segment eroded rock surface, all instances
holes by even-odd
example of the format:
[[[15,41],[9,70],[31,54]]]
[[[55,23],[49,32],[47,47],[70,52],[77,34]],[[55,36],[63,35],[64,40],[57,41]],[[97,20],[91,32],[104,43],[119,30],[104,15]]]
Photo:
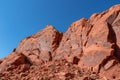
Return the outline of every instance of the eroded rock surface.
[[[47,25],[46,28],[35,34],[22,40],[17,48],[13,50],[13,52],[8,56],[7,57],[0,60],[0,80],[53,80],[115,80],[113,79],[118,80],[120,79],[120,62],[119,64],[120,58],[120,5],[118,4],[103,12],[94,14],[90,17],[90,19],[83,18],[77,21],[72,23],[69,28],[65,33],[62,33],[58,31],[51,25]]]

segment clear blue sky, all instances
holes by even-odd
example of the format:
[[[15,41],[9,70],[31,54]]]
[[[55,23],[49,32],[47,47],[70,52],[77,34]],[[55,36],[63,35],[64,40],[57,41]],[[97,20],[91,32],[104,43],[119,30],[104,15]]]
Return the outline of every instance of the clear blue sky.
[[[89,18],[92,14],[97,12],[101,12],[107,9],[116,4],[120,4],[120,0],[0,0],[0,58],[2,58],[6,56],[11,53],[13,49],[17,47],[20,41],[24,38],[30,35],[35,33],[44,28],[47,24],[51,24],[56,27],[56,29],[62,32],[65,32],[68,28],[71,23],[83,17]]]

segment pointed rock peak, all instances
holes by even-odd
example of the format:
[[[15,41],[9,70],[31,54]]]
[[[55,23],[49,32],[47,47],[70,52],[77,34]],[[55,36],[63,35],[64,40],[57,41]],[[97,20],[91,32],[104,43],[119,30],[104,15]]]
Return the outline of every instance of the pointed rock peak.
[[[42,30],[39,31],[37,34],[34,35],[34,37],[37,37],[45,34],[45,33],[48,33],[48,34],[52,32],[55,33],[56,32],[59,33],[59,31],[55,29],[55,27],[51,25],[48,25]],[[44,33],[44,34],[43,34]]]
[[[68,30],[69,32],[69,30],[76,29],[76,31],[79,27],[80,29],[80,26],[82,26],[87,23],[88,19],[86,18],[81,18],[81,19],[77,21],[72,23]]]
[[[54,26],[50,25],[47,25],[45,29],[45,30],[49,29],[47,30],[56,30]]]

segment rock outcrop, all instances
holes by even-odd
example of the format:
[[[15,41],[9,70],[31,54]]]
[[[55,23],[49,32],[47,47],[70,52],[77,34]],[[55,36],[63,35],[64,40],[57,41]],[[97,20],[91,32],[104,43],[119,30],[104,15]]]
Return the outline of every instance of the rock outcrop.
[[[47,27],[39,32],[33,35],[22,40],[17,48],[13,50],[13,52],[8,56],[7,57],[0,60],[0,80],[31,80],[71,80],[69,79],[76,80],[114,80],[112,79],[119,80],[120,78],[120,26],[120,5],[118,4],[103,12],[102,13],[94,14],[90,17],[90,19],[83,18],[77,21],[72,23],[69,28],[65,33],[62,33],[58,31],[51,25],[47,25]]]

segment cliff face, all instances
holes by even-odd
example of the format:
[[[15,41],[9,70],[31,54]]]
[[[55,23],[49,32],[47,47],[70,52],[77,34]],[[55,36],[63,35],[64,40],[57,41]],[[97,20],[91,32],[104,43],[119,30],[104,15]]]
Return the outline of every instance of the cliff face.
[[[119,65],[120,57],[120,5],[116,5],[107,10],[104,12],[98,14],[94,14],[88,19],[83,18],[77,21],[72,23],[68,30],[64,33],[61,33],[54,28],[53,26],[49,25],[46,28],[35,34],[22,40],[17,48],[13,50],[13,52],[8,56],[0,61],[0,79],[3,80],[34,80],[70,80],[68,79],[77,80],[95,80],[97,79],[102,80],[106,80],[110,79],[111,80],[116,79],[114,80],[120,79],[120,63]]]

